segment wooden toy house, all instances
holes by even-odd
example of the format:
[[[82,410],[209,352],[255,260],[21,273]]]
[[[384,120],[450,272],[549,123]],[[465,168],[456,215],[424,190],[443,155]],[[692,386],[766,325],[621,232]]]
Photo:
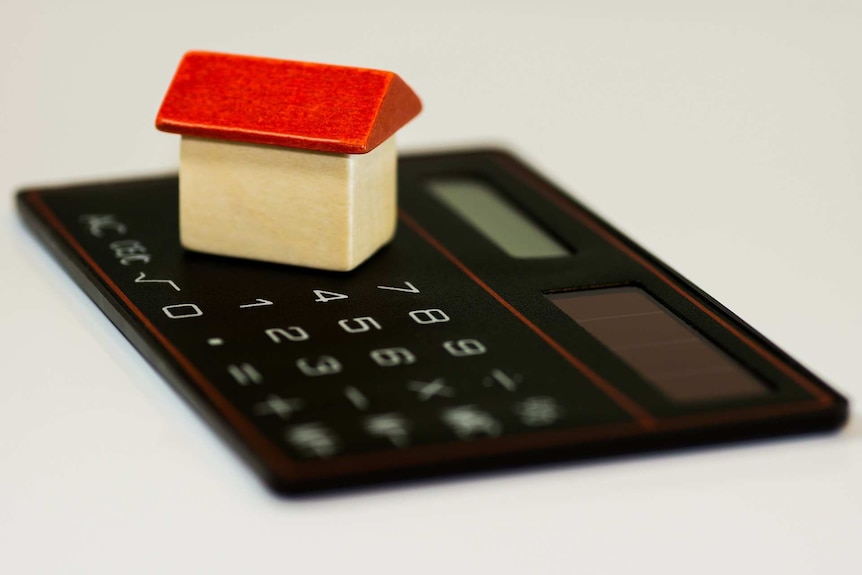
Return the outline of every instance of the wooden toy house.
[[[384,71],[205,52],[189,52],[183,57],[156,118],[157,129],[181,134],[180,171],[180,234],[183,247],[203,252],[333,270],[352,270],[393,237],[396,223],[397,158],[394,133],[421,111],[421,102],[398,75]]]

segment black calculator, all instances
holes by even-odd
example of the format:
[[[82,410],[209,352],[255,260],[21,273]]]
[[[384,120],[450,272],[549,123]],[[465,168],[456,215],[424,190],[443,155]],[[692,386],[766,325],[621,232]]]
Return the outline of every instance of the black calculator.
[[[847,401],[724,307],[509,154],[493,150],[406,156],[399,160],[399,223],[394,241],[353,272],[327,272],[192,253],[181,248],[178,235],[178,179],[174,176],[23,191],[18,196],[20,211],[36,235],[121,332],[277,492],[294,493],[359,484],[836,429],[847,420]]]

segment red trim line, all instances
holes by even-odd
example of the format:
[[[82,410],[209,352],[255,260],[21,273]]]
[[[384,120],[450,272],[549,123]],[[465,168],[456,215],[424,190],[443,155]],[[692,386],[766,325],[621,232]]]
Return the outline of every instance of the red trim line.
[[[284,456],[282,452],[252,425],[207,379],[153,324],[132,302],[125,294],[91,257],[45,203],[37,193],[28,196],[29,201],[38,212],[62,237],[124,304],[186,372],[189,376],[201,389],[212,403],[231,423],[240,435],[254,447],[256,452],[262,457],[275,469],[283,472],[287,470],[295,472],[293,463]]]
[[[626,411],[640,423],[645,429],[653,429],[656,425],[656,420],[651,414],[573,355],[560,344],[516,309],[481,279],[467,266],[446,248],[433,236],[402,210],[399,211],[400,218],[428,243],[448,259],[475,283],[490,295],[543,340],[568,362],[619,406]]]

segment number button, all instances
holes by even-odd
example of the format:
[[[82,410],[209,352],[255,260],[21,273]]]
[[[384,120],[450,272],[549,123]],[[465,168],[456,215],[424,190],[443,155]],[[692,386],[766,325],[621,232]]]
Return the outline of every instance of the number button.
[[[169,319],[180,319],[196,317],[203,315],[202,310],[195,304],[188,303],[186,304],[177,304],[165,306],[161,309]]]
[[[378,365],[382,367],[390,367],[400,365],[407,365],[415,363],[417,357],[409,350],[401,346],[396,348],[387,348],[374,350],[369,353],[372,360]]]
[[[315,302],[322,303],[344,299],[348,299],[349,296],[345,294],[323,290],[312,290],[316,297]]]
[[[238,305],[240,309],[245,309],[264,306],[268,306],[273,305],[272,301],[260,298],[256,298],[254,302]]]
[[[285,340],[293,342],[304,341],[310,338],[309,334],[302,328],[297,326],[290,326],[286,328],[273,328],[265,330],[265,334],[275,343],[280,343]]]
[[[475,339],[461,339],[459,340],[453,340],[444,342],[443,347],[449,354],[455,357],[461,357],[486,354],[487,349],[481,342]]]
[[[418,324],[423,325],[429,324],[449,322],[450,318],[446,313],[439,309],[433,308],[435,309],[428,309],[416,310],[409,312],[409,316]]]
[[[379,323],[371,317],[361,317],[349,319],[343,319],[338,321],[338,325],[347,333],[361,333],[369,331],[373,328],[378,330],[382,329]]]
[[[336,374],[342,371],[342,365],[337,359],[331,356],[319,356],[313,363],[307,358],[302,358],[296,361],[296,365],[306,376],[318,376]]]
[[[415,294],[421,291],[417,288],[410,282],[405,281],[404,283],[406,287],[403,288],[401,287],[378,285],[377,288],[383,290],[402,292]]]

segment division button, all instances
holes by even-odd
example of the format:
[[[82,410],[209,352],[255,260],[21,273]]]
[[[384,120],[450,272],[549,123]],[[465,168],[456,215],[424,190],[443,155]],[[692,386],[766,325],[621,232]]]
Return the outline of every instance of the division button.
[[[285,399],[277,395],[270,394],[265,401],[259,403],[254,406],[254,413],[257,415],[275,415],[284,420],[288,419],[291,415],[302,408],[304,404],[302,400],[294,398],[289,399]]]

